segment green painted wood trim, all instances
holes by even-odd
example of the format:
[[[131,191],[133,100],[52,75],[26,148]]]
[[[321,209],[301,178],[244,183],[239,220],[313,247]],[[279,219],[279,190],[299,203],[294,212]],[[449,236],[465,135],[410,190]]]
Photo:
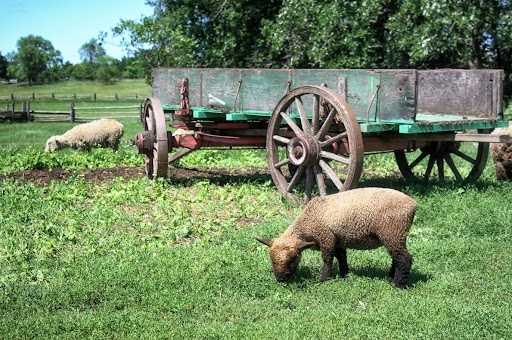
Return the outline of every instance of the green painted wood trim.
[[[400,125],[399,129],[399,133],[407,134],[420,133],[430,133],[452,131],[456,131],[474,129],[493,129],[499,127],[504,127],[508,126],[508,121],[503,121],[499,120],[495,121],[462,120],[461,121],[451,122],[446,122],[432,123],[424,124],[418,123],[407,125]]]

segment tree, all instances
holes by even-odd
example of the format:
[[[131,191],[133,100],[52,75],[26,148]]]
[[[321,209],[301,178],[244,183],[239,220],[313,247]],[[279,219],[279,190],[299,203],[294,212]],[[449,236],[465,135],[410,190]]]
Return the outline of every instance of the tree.
[[[79,51],[80,59],[85,62],[94,63],[98,61],[101,58],[106,56],[106,52],[101,43],[97,39],[93,38],[91,40],[85,43],[80,47]]]
[[[29,82],[29,86],[33,82],[47,80],[49,76],[51,81],[55,72],[62,63],[61,51],[55,50],[51,42],[39,36],[30,35],[19,39],[17,43],[18,51],[15,58],[19,64],[18,74]],[[48,70],[49,72],[44,72]]]
[[[6,79],[7,77],[7,71],[8,63],[7,58],[1,55],[1,51],[0,54],[0,79]]]
[[[121,74],[117,65],[118,61],[114,58],[106,56],[99,59],[98,62],[99,67],[95,74],[95,78],[107,84],[113,83],[115,79],[120,77]]]
[[[465,1],[443,0],[323,0],[314,2],[306,0],[150,0],[146,2],[155,8],[154,14],[139,21],[122,21],[113,30],[114,35],[125,35],[123,42],[128,49],[142,57],[150,67],[166,66],[175,67],[224,67],[325,68],[504,68],[507,79],[506,84],[512,84],[512,0],[471,0]]]
[[[123,38],[123,43],[128,50],[136,52],[152,67],[164,66],[181,67],[199,66],[218,67],[229,67],[258,66],[261,49],[259,49],[262,38],[261,29],[264,20],[272,20],[278,12],[282,1],[278,0],[158,0],[147,2],[155,8],[155,14],[150,17],[144,17],[141,21],[123,20],[113,30],[113,35],[122,36],[127,33],[128,37]]]

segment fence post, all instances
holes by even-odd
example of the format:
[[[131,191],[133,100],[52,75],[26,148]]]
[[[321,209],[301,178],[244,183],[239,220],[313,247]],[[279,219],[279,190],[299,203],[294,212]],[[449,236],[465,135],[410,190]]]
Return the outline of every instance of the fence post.
[[[14,122],[14,118],[15,106],[15,102],[12,102],[11,115],[11,121]]]
[[[96,93],[94,93],[93,96],[94,101],[96,101]]]
[[[20,116],[20,120],[23,120],[23,116],[24,116],[26,109],[26,102],[22,102],[21,112]]]
[[[118,101],[118,95],[116,92],[115,96],[115,100]]]
[[[76,94],[75,92],[73,96],[74,100],[76,100]]]
[[[55,99],[55,95],[56,94],[52,93],[52,99]]]
[[[27,104],[27,121],[30,121],[31,120],[30,109],[30,101],[28,101]]]
[[[71,102],[70,105],[70,121],[73,122],[75,121],[75,115],[74,102]]]
[[[143,122],[143,109],[142,102],[139,102],[139,116],[140,122]]]
[[[14,95],[15,94],[11,93],[11,101],[14,102]]]
[[[35,100],[35,94],[33,91],[32,96],[32,100]]]

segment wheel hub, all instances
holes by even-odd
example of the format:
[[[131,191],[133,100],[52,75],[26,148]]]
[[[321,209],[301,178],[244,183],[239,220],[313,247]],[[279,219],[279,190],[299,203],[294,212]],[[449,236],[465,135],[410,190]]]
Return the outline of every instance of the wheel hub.
[[[138,154],[143,154],[148,155],[152,153],[153,149],[153,145],[155,140],[154,135],[151,131],[142,131],[144,132],[139,132],[136,134],[136,138],[135,142],[136,150]]]
[[[303,137],[293,137],[290,141],[287,147],[288,158],[289,158],[291,163],[296,166],[311,166],[317,163],[319,159],[320,150],[320,146],[316,138],[312,136],[305,136]]]

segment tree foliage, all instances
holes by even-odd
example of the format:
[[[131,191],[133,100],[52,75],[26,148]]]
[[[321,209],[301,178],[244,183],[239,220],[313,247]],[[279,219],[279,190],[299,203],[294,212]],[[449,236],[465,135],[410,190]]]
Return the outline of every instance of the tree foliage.
[[[106,56],[106,52],[101,43],[97,39],[93,38],[82,45],[79,50],[80,59],[86,62],[93,63],[97,62],[101,58]]]
[[[275,0],[201,0],[158,0],[147,2],[155,8],[155,14],[139,21],[123,20],[113,30],[114,35],[122,36],[127,35],[122,42],[129,50],[136,51],[151,67],[166,66],[182,67],[189,66],[220,67],[247,67],[256,66],[261,63],[260,54],[265,47],[263,43],[262,26],[264,21],[277,15],[282,2]]]
[[[20,38],[17,43],[18,52],[13,58],[14,62],[19,66],[16,69],[17,74],[20,78],[25,79],[31,84],[32,82],[49,80],[47,81],[53,81],[58,79],[58,74],[63,62],[60,51],[55,50],[51,42],[39,36],[30,35],[26,37]]]
[[[7,78],[7,74],[8,62],[6,57],[2,56],[1,51],[0,54],[0,79],[5,79]]]
[[[139,21],[123,20],[113,30],[114,34],[124,36],[123,42],[128,49],[138,52],[150,66],[191,67],[196,66],[209,67],[335,68],[503,68],[509,77],[512,72],[512,0],[470,0],[466,1],[446,0],[323,0],[312,2],[308,0],[257,1],[242,0],[151,0],[146,2],[154,7],[154,14]]]

